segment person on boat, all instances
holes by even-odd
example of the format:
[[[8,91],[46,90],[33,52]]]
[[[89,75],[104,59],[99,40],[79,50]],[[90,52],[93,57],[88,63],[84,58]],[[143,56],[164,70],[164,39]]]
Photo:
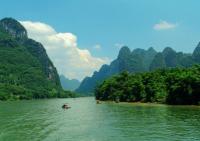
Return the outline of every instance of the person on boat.
[[[72,108],[67,105],[68,104],[63,104],[62,108],[65,109],[67,109]]]

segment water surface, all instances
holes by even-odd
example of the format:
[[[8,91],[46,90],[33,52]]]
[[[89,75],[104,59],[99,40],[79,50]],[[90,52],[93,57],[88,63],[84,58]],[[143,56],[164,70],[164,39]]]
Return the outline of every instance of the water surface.
[[[0,141],[44,141],[118,141],[182,141],[200,141],[200,107],[196,106],[172,106],[148,104],[129,104],[123,103],[119,104],[109,103],[96,104],[94,98],[90,97],[91,98],[64,99],[37,100],[23,101],[14,101],[0,102]],[[68,110],[61,109],[62,103],[68,103],[72,108]]]

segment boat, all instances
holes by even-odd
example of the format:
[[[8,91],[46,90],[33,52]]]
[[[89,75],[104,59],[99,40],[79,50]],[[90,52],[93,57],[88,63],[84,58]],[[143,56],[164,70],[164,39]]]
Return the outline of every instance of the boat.
[[[102,103],[98,100],[97,99],[96,104],[100,104]]]
[[[67,105],[68,104],[63,104],[62,108],[65,109],[67,109],[72,108]]]

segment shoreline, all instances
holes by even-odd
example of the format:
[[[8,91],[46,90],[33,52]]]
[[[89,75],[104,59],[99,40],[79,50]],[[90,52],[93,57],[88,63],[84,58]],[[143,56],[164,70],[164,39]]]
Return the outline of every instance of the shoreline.
[[[117,104],[126,104],[138,106],[167,106],[172,107],[170,106],[177,107],[199,107],[200,109],[200,105],[172,105],[163,103],[151,102],[145,102],[147,103],[143,102],[118,102],[118,103],[114,101],[105,101],[97,100],[101,103],[98,104],[106,103]]]

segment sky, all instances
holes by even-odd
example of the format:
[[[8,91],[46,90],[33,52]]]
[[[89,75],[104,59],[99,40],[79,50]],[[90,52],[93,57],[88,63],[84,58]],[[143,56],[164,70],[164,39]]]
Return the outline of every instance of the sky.
[[[12,0],[1,0],[0,11],[0,18],[8,17],[12,17],[18,20],[24,25],[28,32],[29,37],[41,42],[44,46],[50,58],[56,67],[59,73],[64,75],[70,79],[75,78],[81,80],[86,76],[91,76],[93,72],[99,69],[102,64],[108,64],[117,57],[118,52],[121,46],[126,45],[132,50],[138,48],[148,49],[149,47],[153,47],[158,51],[162,51],[165,47],[169,46],[178,51],[182,51],[188,53],[192,53],[192,52],[200,40],[200,17],[199,10],[200,0],[56,0],[20,0],[16,1]]]

